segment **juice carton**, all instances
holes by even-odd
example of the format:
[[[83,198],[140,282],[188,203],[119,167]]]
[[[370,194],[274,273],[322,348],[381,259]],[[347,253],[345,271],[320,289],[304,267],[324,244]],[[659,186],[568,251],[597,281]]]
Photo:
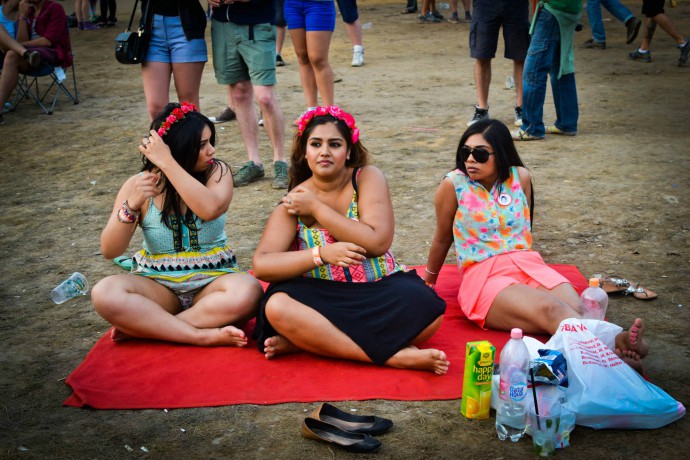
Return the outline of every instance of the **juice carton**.
[[[484,419],[489,417],[491,397],[491,390],[495,347],[489,342],[485,340],[481,341],[468,342],[466,346],[466,357],[463,381],[463,387],[461,403],[461,414],[470,419]]]

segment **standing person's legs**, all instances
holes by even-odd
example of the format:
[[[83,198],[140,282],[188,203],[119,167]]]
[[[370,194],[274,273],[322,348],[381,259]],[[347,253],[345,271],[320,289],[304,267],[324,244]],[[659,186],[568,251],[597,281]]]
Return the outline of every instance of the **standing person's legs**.
[[[576,84],[575,76],[574,72],[558,77],[560,69],[560,32],[557,42],[553,57],[553,62],[550,72],[550,77],[552,92],[556,114],[555,127],[562,132],[574,135],[577,131],[579,113]]]
[[[337,0],[338,7],[342,16],[342,19],[345,24],[347,34],[353,47],[353,57],[351,65],[357,67],[363,65],[364,61],[364,51],[362,39],[362,25],[359,19],[358,9],[357,7],[356,0]]]
[[[477,102],[473,118],[468,122],[468,126],[482,118],[488,117],[489,104],[488,100],[490,83],[492,78],[491,69],[491,61],[495,56],[501,24],[501,5],[491,0],[474,0],[474,13],[470,27],[469,43],[470,49],[470,57],[476,60],[474,68]]]
[[[231,85],[232,97],[235,103],[235,109],[237,116],[238,123],[244,144],[248,155],[248,159],[258,166],[262,166],[262,161],[259,154],[258,143],[258,130],[257,117],[254,105],[254,93],[251,81],[245,80]]]
[[[314,74],[317,89],[322,101],[322,105],[329,106],[334,104],[334,78],[332,69],[329,62],[328,57],[332,32],[328,31],[307,31],[306,36],[307,50],[309,58]]]
[[[488,102],[489,90],[492,77],[492,72],[491,65],[492,59],[475,59],[474,73],[477,97],[477,108],[488,110],[489,107]]]
[[[612,14],[616,19],[625,24],[629,20],[635,17],[633,13],[625,6],[618,0],[600,0],[602,6]]]
[[[317,105],[317,90],[316,79],[313,68],[311,64],[307,50],[306,31],[303,27],[298,29],[289,29],[290,35],[297,58],[299,67],[300,80],[304,95],[307,107],[313,107]]]
[[[285,161],[284,146],[284,120],[282,111],[279,105],[274,85],[269,86],[255,85],[254,90],[255,98],[260,108],[264,121],[264,126],[271,143],[273,150],[273,161]]]
[[[522,76],[524,65],[524,61],[526,57],[530,42],[529,31],[530,26],[529,15],[529,6],[528,2],[507,2],[503,14],[503,34],[505,46],[504,58],[513,60],[513,79],[515,83],[516,98],[515,105],[515,117],[514,124],[521,127],[522,121]]]
[[[523,93],[522,126],[520,131],[525,132],[533,137],[543,138],[545,134],[545,127],[543,121],[543,107],[545,99],[548,74],[552,66],[556,49],[559,45],[559,39],[560,35],[558,22],[554,16],[545,9],[541,9],[535,26],[525,62],[523,72]]]
[[[183,102],[192,102],[200,111],[199,97],[201,80],[204,66],[208,55],[205,39],[197,39],[187,40],[179,17],[166,17],[164,20],[167,40],[170,51],[170,60],[172,64],[172,70],[178,101]]]
[[[200,110],[200,106],[199,97],[201,80],[205,63],[203,62],[189,62],[185,63],[172,63],[172,72],[174,79],[174,83],[179,102],[191,102]]]
[[[145,98],[150,119],[153,120],[169,102],[169,92],[172,70],[172,64],[164,62],[144,62],[142,65],[142,76]]]
[[[586,6],[587,14],[593,39],[597,43],[603,43],[606,41],[605,30],[602,15],[602,0],[587,0]]]

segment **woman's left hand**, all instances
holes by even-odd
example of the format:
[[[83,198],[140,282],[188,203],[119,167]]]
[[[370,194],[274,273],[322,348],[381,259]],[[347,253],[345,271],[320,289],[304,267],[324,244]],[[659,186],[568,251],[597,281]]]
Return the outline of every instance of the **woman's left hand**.
[[[139,150],[143,155],[160,169],[165,170],[170,161],[175,161],[172,156],[170,149],[155,130],[151,130],[149,138],[144,138],[141,145],[139,146]]]

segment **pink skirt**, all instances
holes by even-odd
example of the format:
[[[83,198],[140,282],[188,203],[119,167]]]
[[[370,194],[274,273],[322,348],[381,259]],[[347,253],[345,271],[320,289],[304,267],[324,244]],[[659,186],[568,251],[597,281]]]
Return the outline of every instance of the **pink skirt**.
[[[458,299],[462,312],[472,321],[484,329],[485,319],[497,294],[508,286],[520,283],[536,288],[540,286],[551,289],[563,283],[570,283],[565,277],[547,265],[538,252],[532,251],[515,251],[510,253],[500,254],[470,266],[462,271]]]

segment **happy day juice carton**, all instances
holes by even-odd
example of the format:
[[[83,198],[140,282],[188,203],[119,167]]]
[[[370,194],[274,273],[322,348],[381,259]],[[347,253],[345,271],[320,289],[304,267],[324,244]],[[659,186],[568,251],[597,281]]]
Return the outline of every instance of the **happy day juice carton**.
[[[484,340],[480,341],[468,342],[466,346],[466,357],[463,381],[463,386],[461,404],[461,414],[470,419],[484,419],[489,417],[491,397],[491,390],[495,347],[488,341]]]

